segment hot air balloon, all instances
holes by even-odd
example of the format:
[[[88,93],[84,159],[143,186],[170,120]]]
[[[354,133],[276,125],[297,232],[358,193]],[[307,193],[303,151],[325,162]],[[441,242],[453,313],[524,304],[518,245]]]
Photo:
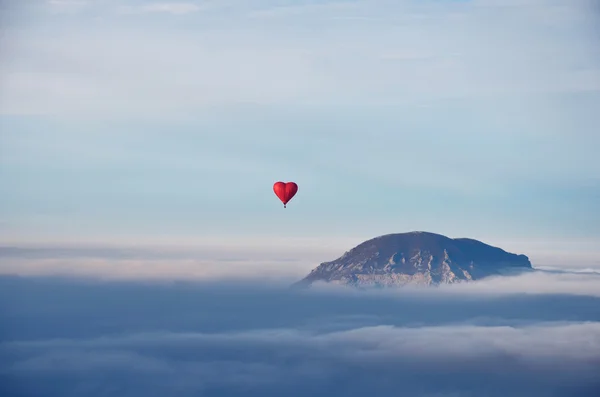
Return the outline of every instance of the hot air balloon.
[[[298,190],[297,184],[293,182],[289,182],[285,183],[286,182],[277,181],[273,186],[273,190],[276,195],[283,203],[285,209],[287,203],[294,197]]]

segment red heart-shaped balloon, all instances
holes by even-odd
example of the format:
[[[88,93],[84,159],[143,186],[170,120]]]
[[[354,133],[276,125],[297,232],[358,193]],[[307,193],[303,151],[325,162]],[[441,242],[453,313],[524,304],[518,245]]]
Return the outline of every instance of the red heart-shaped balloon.
[[[273,189],[278,198],[283,202],[285,208],[287,203],[294,197],[298,190],[297,184],[293,182],[289,182],[285,183],[285,182],[278,181],[273,185]]]

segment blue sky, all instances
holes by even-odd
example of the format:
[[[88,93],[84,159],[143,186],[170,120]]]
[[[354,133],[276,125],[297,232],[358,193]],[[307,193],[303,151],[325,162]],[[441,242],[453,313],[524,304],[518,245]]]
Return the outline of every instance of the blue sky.
[[[173,2],[56,0],[3,4],[0,77],[0,241],[7,243],[51,241],[174,241],[212,239],[269,242],[271,237],[313,238],[316,245],[347,237],[359,241],[385,233],[424,230],[450,235],[480,238],[492,243],[504,241],[584,241],[594,246],[600,239],[600,135],[598,131],[600,96],[600,54],[597,50],[598,15],[585,0],[564,2],[535,0],[503,1],[205,1]],[[276,180],[296,180],[300,192],[284,210],[271,191]]]

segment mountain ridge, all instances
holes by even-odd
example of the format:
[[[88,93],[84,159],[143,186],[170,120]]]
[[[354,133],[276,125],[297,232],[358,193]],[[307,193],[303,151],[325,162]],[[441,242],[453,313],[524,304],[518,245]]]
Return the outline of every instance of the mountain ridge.
[[[360,243],[335,260],[321,263],[305,277],[293,285],[297,287],[308,286],[315,282],[322,281],[330,283],[358,286],[398,286],[408,284],[436,285],[475,281],[489,276],[502,274],[510,270],[533,269],[527,255],[510,253],[502,249],[472,238],[451,238],[440,234],[422,231],[387,234],[378,236]]]

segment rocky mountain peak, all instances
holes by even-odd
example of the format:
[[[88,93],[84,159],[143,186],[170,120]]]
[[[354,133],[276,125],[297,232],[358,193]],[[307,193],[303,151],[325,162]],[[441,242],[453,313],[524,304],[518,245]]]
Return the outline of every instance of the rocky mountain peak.
[[[420,284],[433,285],[471,281],[498,274],[514,269],[533,269],[527,256],[509,253],[500,248],[494,247],[477,240],[468,238],[450,238],[439,234],[421,231],[382,235],[366,241],[346,252],[336,260],[322,263],[314,269],[302,280],[296,286],[306,286],[318,281],[363,286],[385,286],[409,284]]]

